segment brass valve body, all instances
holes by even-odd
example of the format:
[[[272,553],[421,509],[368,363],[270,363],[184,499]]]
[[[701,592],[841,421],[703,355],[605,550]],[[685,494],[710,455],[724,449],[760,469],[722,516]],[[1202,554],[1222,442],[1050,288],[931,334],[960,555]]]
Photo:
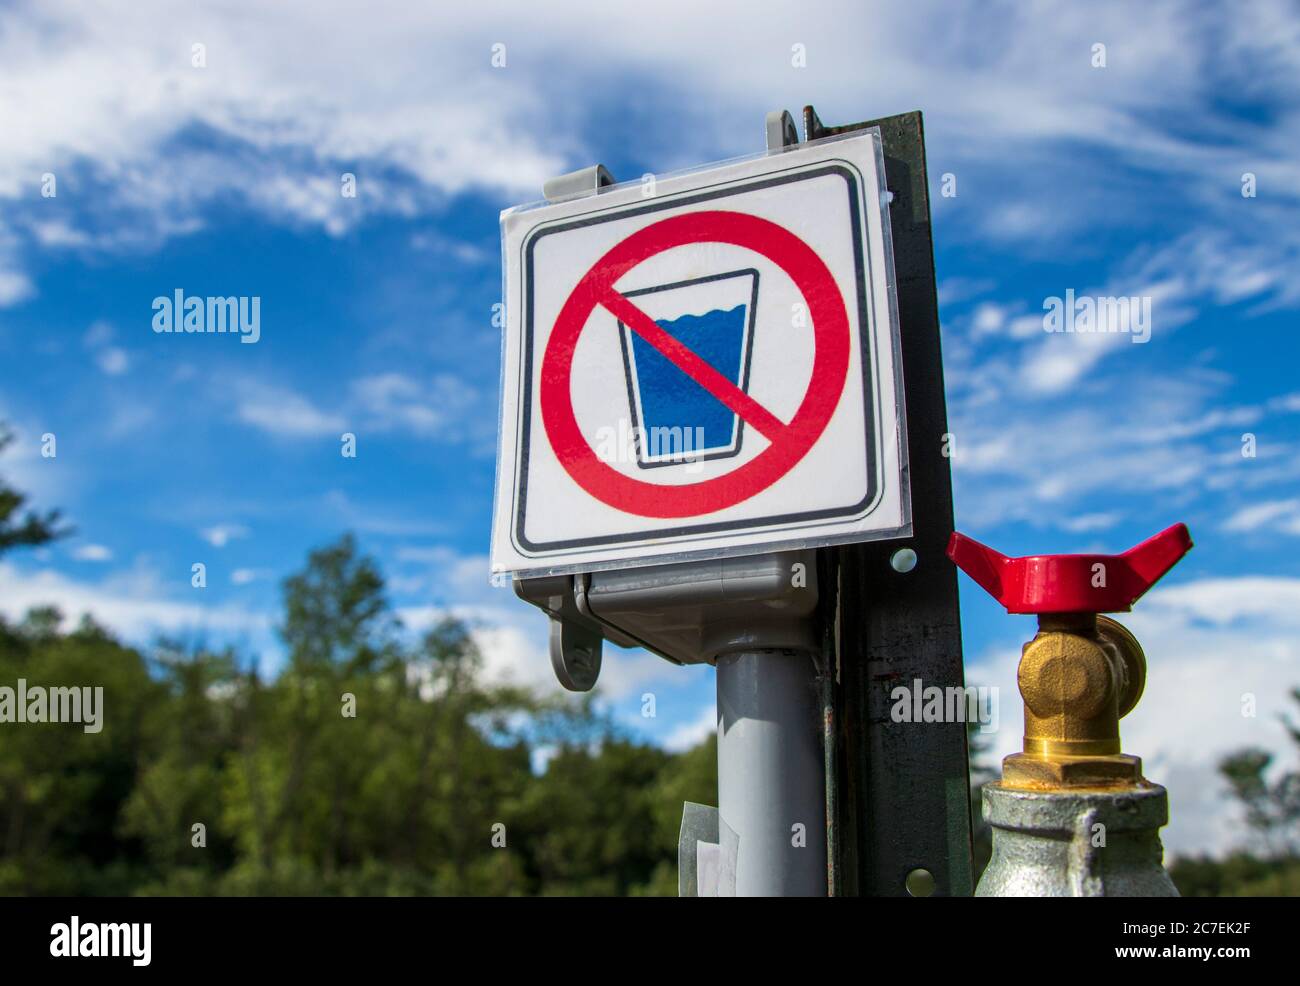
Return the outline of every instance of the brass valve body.
[[[1145,657],[1136,639],[1121,625],[1108,617],[1089,614],[1042,614],[1037,635],[1024,646],[1018,672],[1018,686],[1025,704],[1024,751],[1003,759],[1003,784],[1010,787],[1041,790],[1058,788],[1143,786],[1140,758],[1121,753],[1118,721],[1136,705],[1145,683]]]

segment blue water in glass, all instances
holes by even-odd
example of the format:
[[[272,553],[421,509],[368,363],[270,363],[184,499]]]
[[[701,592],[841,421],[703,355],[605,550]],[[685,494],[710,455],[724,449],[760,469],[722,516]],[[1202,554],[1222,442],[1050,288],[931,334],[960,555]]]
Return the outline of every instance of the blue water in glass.
[[[731,447],[737,418],[734,413],[638,335],[631,333],[642,416],[641,426],[649,437],[655,428],[680,429],[686,434],[689,450],[694,452]],[[742,304],[728,310],[715,309],[700,315],[685,315],[675,319],[656,320],[657,325],[686,346],[725,377],[740,387],[747,312],[747,304]],[[669,442],[661,444],[661,451],[670,451]],[[695,441],[702,428],[702,447]]]

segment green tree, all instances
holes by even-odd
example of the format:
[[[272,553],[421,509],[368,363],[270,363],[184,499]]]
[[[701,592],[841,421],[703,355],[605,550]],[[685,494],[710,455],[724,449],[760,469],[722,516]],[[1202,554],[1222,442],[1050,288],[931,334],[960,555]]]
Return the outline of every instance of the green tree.
[[[550,696],[487,682],[473,627],[448,617],[412,642],[391,613],[379,567],[346,537],[315,551],[284,584],[285,665],[269,676],[256,659],[161,640],[145,651],[123,645],[88,619],[68,633],[56,608],[37,608],[14,626],[0,620],[0,681],[49,686],[92,684],[104,688],[103,733],[86,733],[80,724],[31,724],[6,732],[0,751],[0,892],[27,894],[675,894],[676,845],[682,800],[714,800],[716,752],[712,741],[677,755],[625,737],[592,697]]]
[[[512,827],[527,848],[529,874],[541,893],[556,895],[624,895],[650,882],[665,855],[656,827],[655,800],[656,783],[671,755],[662,750],[609,734],[597,745],[565,744],[554,751],[543,774],[533,780]]]
[[[47,609],[34,613],[0,639],[0,681],[12,688],[20,678],[30,688],[82,687],[103,688],[97,705],[100,732],[88,732],[85,724],[76,722],[7,724],[0,748],[0,894],[126,894],[146,874],[142,847],[118,828],[136,778],[137,758],[145,743],[144,723],[152,707],[165,700],[160,686],[150,678],[143,655],[112,640],[102,629],[87,620],[69,635],[57,633],[57,612]]]
[[[160,641],[148,665],[159,692],[144,715],[142,726],[142,752],[133,789],[123,809],[121,831],[124,836],[141,840],[158,882],[145,888],[150,892],[177,890],[198,894],[210,890],[218,874],[232,864],[234,844],[221,827],[221,783],[226,758],[236,749],[235,719],[231,702],[237,683],[236,661],[230,652],[215,654],[199,649],[191,651],[175,643]]]
[[[1180,857],[1169,866],[1169,872],[1182,896],[1218,897],[1240,895],[1242,888],[1267,880],[1276,870],[1275,864],[1243,852],[1235,852],[1223,859],[1215,859],[1207,855]]]
[[[225,886],[234,893],[469,893],[485,889],[503,893],[524,890],[516,857],[491,852],[492,825],[503,818],[528,781],[529,749],[503,725],[512,712],[530,712],[532,697],[518,690],[487,688],[481,682],[481,659],[469,629],[454,619],[435,625],[409,653],[401,647],[378,567],[348,537],[311,553],[305,568],[285,581],[285,636],[290,662],[273,682],[248,671],[236,696],[238,748],[225,769],[225,824],[234,835],[239,859]]]
[[[1292,858],[1300,856],[1300,770],[1294,769],[1283,771],[1271,782],[1268,775],[1275,759],[1270,752],[1256,748],[1247,748],[1225,757],[1219,764],[1219,772],[1228,783],[1231,794],[1242,808],[1247,825],[1256,836],[1266,856],[1270,858]],[[1288,733],[1300,745],[1300,732],[1294,724],[1284,719]],[[1300,704],[1300,688],[1290,694]]]
[[[1259,856],[1240,850],[1220,860],[1206,856],[1182,857],[1170,865],[1171,875],[1183,896],[1300,896],[1300,768],[1276,771],[1274,754],[1259,748],[1245,748],[1222,758],[1217,769],[1228,785],[1228,792],[1241,808],[1246,825],[1254,836]],[[1283,714],[1282,722],[1290,738],[1300,747],[1300,726]],[[1300,705],[1300,688],[1291,690],[1291,697]]]
[[[388,607],[383,578],[373,558],[359,554],[353,535],[345,535],[336,543],[311,552],[305,568],[284,581],[285,620],[281,632],[288,647],[291,664],[298,669],[332,665],[345,671],[368,670],[386,658],[390,663],[395,656],[393,635],[398,626]]]
[[[717,802],[717,733],[710,733],[702,743],[667,760],[661,768],[657,779],[649,793],[648,800],[654,823],[654,850],[660,859],[647,882],[631,889],[634,894],[656,896],[676,896],[678,891],[677,857],[684,801],[710,805]]]
[[[27,497],[0,479],[0,555],[17,547],[38,546],[70,533],[70,529],[60,526],[60,513],[56,510],[41,514],[31,511],[22,512]],[[13,433],[0,421],[0,453],[14,441]]]

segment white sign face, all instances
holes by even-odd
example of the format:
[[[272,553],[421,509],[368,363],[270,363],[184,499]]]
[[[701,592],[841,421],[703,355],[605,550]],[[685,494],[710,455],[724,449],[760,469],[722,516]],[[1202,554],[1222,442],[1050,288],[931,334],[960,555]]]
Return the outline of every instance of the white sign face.
[[[535,575],[911,535],[892,267],[878,135],[871,132],[705,170],[620,186],[581,199],[502,213],[506,299],[502,416],[492,554],[493,573]]]

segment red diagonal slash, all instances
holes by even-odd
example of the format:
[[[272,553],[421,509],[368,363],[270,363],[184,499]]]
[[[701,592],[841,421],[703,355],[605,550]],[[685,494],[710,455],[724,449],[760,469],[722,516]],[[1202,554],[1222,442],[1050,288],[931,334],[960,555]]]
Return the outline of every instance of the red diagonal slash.
[[[689,348],[663,329],[652,319],[618,291],[610,290],[600,299],[600,304],[657,350],[662,355],[724,405],[738,415],[770,441],[774,441],[785,430],[786,425]]]

